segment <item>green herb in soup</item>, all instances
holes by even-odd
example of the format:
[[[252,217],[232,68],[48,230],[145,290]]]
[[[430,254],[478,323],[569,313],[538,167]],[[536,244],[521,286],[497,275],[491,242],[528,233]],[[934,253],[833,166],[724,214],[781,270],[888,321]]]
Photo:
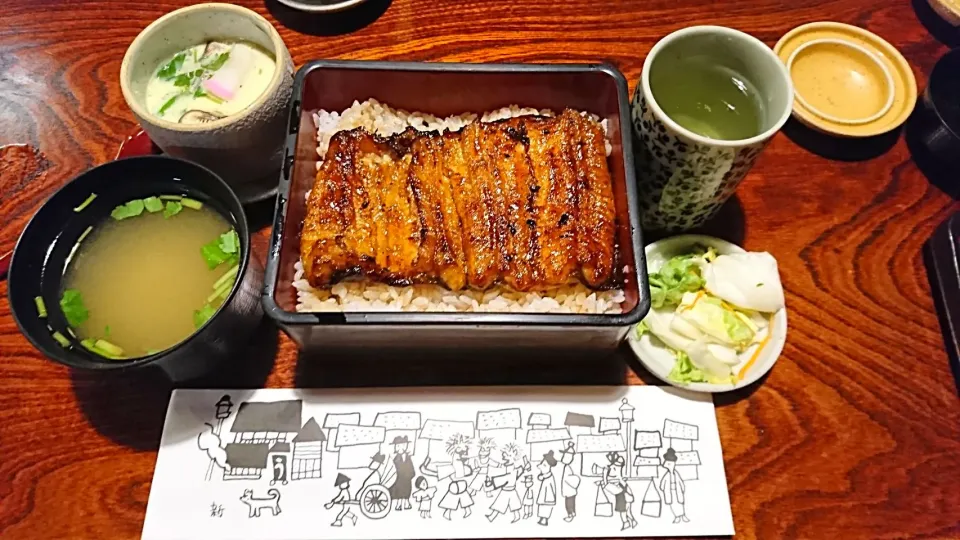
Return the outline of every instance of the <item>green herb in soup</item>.
[[[120,359],[143,356],[162,351],[186,339],[214,315],[231,291],[239,275],[240,240],[237,234],[217,211],[199,201],[178,196],[164,195],[134,200],[116,207],[109,218],[93,229],[86,240],[79,242],[65,272],[60,307],[71,329],[83,347],[105,358]],[[47,315],[40,298],[37,302],[38,314]],[[61,334],[63,341],[54,336],[66,348],[71,342]]]
[[[251,43],[239,41],[230,43],[212,42],[197,45],[178,52],[161,64],[148,82],[146,92],[146,104],[148,109],[157,116],[166,120],[188,124],[211,122],[237,113],[249,106],[267,89],[276,69],[276,63],[274,57],[259,47]]]

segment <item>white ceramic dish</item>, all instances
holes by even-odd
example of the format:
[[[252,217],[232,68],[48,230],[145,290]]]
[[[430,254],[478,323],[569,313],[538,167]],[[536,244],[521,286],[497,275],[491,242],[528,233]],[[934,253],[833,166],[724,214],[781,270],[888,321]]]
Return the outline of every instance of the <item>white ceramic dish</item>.
[[[749,385],[757,381],[769,371],[780,356],[786,340],[787,324],[787,316],[785,307],[774,315],[770,340],[743,378],[732,384],[692,383],[688,385],[682,385],[669,380],[668,375],[675,364],[675,357],[666,347],[648,333],[638,339],[633,327],[628,334],[628,342],[632,350],[642,364],[659,379],[671,385],[702,393],[716,393],[732,391]],[[650,273],[657,271],[671,257],[689,252],[696,244],[714,248],[720,254],[727,254],[745,252],[739,246],[717,238],[699,235],[681,235],[654,242],[645,248],[648,269]],[[752,356],[758,345],[754,345],[741,354],[741,358],[748,359]]]

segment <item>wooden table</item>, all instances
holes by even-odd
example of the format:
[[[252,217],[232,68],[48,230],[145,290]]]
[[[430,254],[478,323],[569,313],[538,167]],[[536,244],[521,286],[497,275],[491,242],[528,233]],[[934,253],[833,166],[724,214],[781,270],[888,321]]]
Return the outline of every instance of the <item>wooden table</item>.
[[[718,228],[751,250],[770,250],[778,258],[790,313],[789,339],[780,362],[760,386],[716,399],[736,528],[742,538],[846,538],[960,537],[960,405],[947,361],[921,257],[921,245],[939,223],[960,206],[926,181],[898,134],[859,143],[827,142],[792,124],[763,154]],[[917,19],[930,16],[924,2],[849,0],[798,1],[747,0],[729,3],[699,0],[483,0],[399,0],[373,3],[351,16],[303,20],[274,3],[240,1],[273,20],[298,64],[316,58],[490,62],[613,62],[632,83],[638,79],[645,54],[659,37],[693,22],[727,25],[752,33],[770,44],[799,23],[828,19],[864,26],[893,42],[912,64],[921,89],[936,58],[946,50]],[[71,372],[42,358],[19,334],[8,309],[5,281],[0,289],[0,538],[137,538],[141,527],[170,386],[152,373],[105,377]],[[0,253],[9,250],[36,207],[55,189],[86,168],[113,158],[119,142],[137,128],[119,90],[118,74],[125,47],[152,19],[190,2],[175,0],[153,2],[21,0],[0,6],[0,144],[24,143],[0,152]],[[501,383],[642,383],[650,379],[635,363],[624,369],[625,354],[584,365],[555,367],[539,359],[524,367],[489,364],[455,367],[430,365],[428,361],[360,362],[338,369],[314,360],[299,362],[294,343],[265,324],[249,356],[227,375],[194,384],[216,386],[252,386]],[[841,161],[820,157],[806,148],[826,149]],[[267,233],[260,232],[256,246],[262,256]]]

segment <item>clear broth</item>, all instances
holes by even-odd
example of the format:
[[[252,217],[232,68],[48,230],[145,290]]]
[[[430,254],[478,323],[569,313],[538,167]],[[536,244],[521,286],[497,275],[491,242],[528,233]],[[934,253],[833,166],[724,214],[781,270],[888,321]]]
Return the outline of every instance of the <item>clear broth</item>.
[[[740,73],[705,56],[692,56],[657,65],[651,72],[650,80],[651,90],[658,104],[670,118],[685,128],[705,137],[723,140],[740,140],[754,137],[762,132],[764,110],[760,102],[759,93],[751,82]]]
[[[205,205],[199,210],[185,209],[170,218],[164,218],[162,212],[148,213],[119,221],[108,219],[83,240],[69,263],[63,280],[64,288],[79,290],[90,317],[74,330],[79,338],[105,339],[123,349],[125,357],[136,357],[168,349],[196,332],[192,314],[204,305],[217,279],[229,270],[228,264],[210,271],[201,254],[201,247],[233,227],[217,211]]]

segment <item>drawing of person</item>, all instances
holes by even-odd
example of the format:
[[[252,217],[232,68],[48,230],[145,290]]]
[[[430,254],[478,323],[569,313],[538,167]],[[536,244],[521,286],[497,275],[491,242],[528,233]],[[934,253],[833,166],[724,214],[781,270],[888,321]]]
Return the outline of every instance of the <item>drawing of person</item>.
[[[396,502],[395,509],[399,511],[407,509],[411,509],[410,497],[413,480],[416,473],[409,450],[408,452],[409,442],[408,436],[404,435],[395,437],[391,443],[394,447],[394,453],[393,462],[396,472],[396,479],[389,489],[391,497]]]
[[[496,443],[492,437],[481,437],[478,443],[478,455],[473,464],[476,471],[474,478],[471,480],[469,488],[471,496],[475,496],[482,487],[487,497],[491,497],[493,489],[486,482],[489,473],[490,467],[498,467],[499,465],[495,460],[491,459],[491,452],[496,449]]]
[[[668,470],[661,478],[659,482],[660,489],[663,494],[663,502],[669,506],[672,512],[675,517],[673,523],[686,522],[690,522],[686,515],[684,506],[685,500],[685,486],[682,477],[676,471],[677,456],[675,451],[672,447],[667,449],[663,457],[663,466]]]
[[[614,511],[620,514],[622,525],[621,531],[635,527],[637,523],[632,512],[633,493],[624,476],[625,459],[618,452],[609,452],[606,456],[609,464],[604,468],[600,486],[604,492],[614,497]]]
[[[418,476],[415,482],[415,489],[412,494],[413,500],[417,502],[421,518],[430,518],[432,500],[436,492],[436,487],[429,486],[427,479],[423,476]]]
[[[553,449],[546,454],[544,454],[542,460],[538,463],[537,467],[540,472],[537,478],[541,482],[537,498],[537,502],[538,506],[537,513],[539,519],[538,524],[546,526],[556,503],[556,483],[552,473],[552,467],[556,466],[557,460],[555,459]]]
[[[533,514],[533,488],[532,490],[533,482],[532,475],[527,474],[523,478],[524,484],[526,488],[522,502],[523,504],[523,518],[526,519],[530,518]]]
[[[570,522],[576,517],[576,498],[581,480],[581,478],[575,474],[571,465],[575,456],[574,445],[572,441],[567,443],[567,446],[561,450],[561,462],[563,466],[561,477],[561,494],[564,498],[565,510],[567,514],[563,521]]]
[[[486,517],[491,523],[500,515],[509,511],[514,514],[511,523],[515,523],[521,519],[522,502],[517,490],[517,480],[526,472],[524,466],[516,467],[514,463],[520,449],[514,444],[507,444],[502,451],[502,466],[497,469],[495,474],[486,478],[485,485],[491,491],[495,489],[499,490]]]
[[[353,514],[349,505],[351,498],[349,491],[350,478],[339,472],[334,484],[339,491],[335,497],[323,506],[328,510],[332,509],[336,505],[340,505],[341,509],[331,526],[336,527],[341,527],[343,518],[350,519],[354,526],[357,521],[357,516]]]
[[[464,518],[469,517],[472,513],[473,500],[468,491],[468,484],[466,479],[473,475],[473,469],[469,464],[468,452],[471,439],[463,434],[455,434],[447,441],[446,452],[452,459],[451,463],[438,464],[430,468],[431,458],[427,457],[419,470],[426,476],[434,477],[439,480],[450,479],[446,492],[437,506],[444,509],[443,518],[451,520],[452,512],[460,508],[464,509]]]
[[[371,471],[364,481],[361,486],[361,491],[371,485],[382,484],[382,475],[380,470],[384,462],[385,458],[383,454],[379,452],[372,457],[370,463],[367,468]]]

